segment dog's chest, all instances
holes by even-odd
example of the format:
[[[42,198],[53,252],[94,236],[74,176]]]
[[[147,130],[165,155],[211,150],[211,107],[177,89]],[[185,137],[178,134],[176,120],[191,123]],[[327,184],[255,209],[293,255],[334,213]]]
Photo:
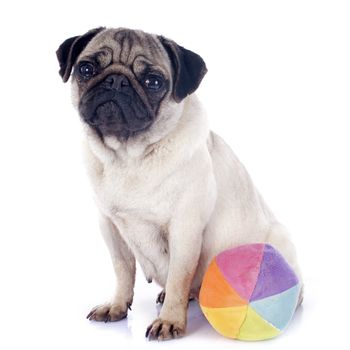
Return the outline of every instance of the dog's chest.
[[[121,216],[125,217],[130,216],[161,224],[167,215],[169,208],[169,204],[166,197],[170,190],[169,183],[164,182],[159,187],[159,176],[151,169],[146,169],[133,164],[122,166],[114,163],[103,165],[103,170],[98,176],[94,178],[94,187],[99,207],[107,216],[112,217]]]

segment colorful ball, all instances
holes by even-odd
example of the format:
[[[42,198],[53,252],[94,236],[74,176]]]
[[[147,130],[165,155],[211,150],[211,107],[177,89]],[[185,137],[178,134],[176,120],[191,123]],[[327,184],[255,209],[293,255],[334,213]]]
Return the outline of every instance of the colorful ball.
[[[295,273],[278,251],[269,244],[247,244],[223,252],[215,257],[210,264],[203,279],[199,297],[200,306],[209,323],[222,335],[231,338],[243,340],[262,340],[272,338],[278,335],[286,328],[292,317],[297,305],[300,289],[300,283]]]

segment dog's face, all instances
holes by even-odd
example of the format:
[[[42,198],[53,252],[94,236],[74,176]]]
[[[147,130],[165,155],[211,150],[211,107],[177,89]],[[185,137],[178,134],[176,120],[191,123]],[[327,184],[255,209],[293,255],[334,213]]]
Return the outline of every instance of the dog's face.
[[[73,91],[76,98],[76,104],[82,119],[101,136],[114,136],[121,140],[126,140],[149,129],[152,124],[161,122],[164,112],[170,104],[179,103],[188,95],[196,90],[206,72],[205,64],[201,57],[169,40],[162,37],[128,29],[111,29],[97,28],[83,35],[67,39],[58,49],[57,54],[60,65],[60,73],[64,82],[68,81],[72,71]]]

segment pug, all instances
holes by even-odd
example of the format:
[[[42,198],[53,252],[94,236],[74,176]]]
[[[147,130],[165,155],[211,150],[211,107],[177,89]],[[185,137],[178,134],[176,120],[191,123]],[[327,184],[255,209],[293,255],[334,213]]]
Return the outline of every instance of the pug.
[[[65,83],[71,78],[73,102],[80,116],[84,130],[84,150],[87,168],[99,213],[101,230],[110,252],[117,281],[115,294],[111,301],[93,308],[86,318],[90,320],[109,322],[125,318],[132,304],[134,292],[136,259],[140,264],[148,282],[156,281],[163,289],[157,299],[162,305],[159,315],[147,328],[146,335],[149,339],[165,340],[184,336],[186,327],[186,317],[189,299],[198,295],[204,273],[212,258],[222,251],[242,244],[264,242],[277,248],[300,277],[295,249],[284,227],[278,222],[261,197],[244,167],[221,137],[209,130],[205,111],[195,93],[207,71],[205,63],[199,55],[162,36],[124,28],[114,29],[100,27],[65,40],[57,51],[61,77]]]

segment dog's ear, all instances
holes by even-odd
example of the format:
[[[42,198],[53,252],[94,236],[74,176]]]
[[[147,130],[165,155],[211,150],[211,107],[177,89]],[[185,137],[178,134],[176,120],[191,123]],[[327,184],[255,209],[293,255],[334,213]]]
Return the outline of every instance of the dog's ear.
[[[180,46],[171,40],[160,36],[159,39],[169,56],[174,72],[173,98],[178,102],[182,101],[186,96],[194,92],[198,87],[205,74],[207,73],[207,69],[204,60],[197,54]]]
[[[72,37],[66,40],[61,44],[56,52],[60,67],[59,73],[63,80],[63,82],[67,82],[69,78],[74,64],[76,60],[79,55],[87,45],[93,38],[98,33],[105,29],[104,27],[100,27],[91,30],[84,34],[84,35]]]

